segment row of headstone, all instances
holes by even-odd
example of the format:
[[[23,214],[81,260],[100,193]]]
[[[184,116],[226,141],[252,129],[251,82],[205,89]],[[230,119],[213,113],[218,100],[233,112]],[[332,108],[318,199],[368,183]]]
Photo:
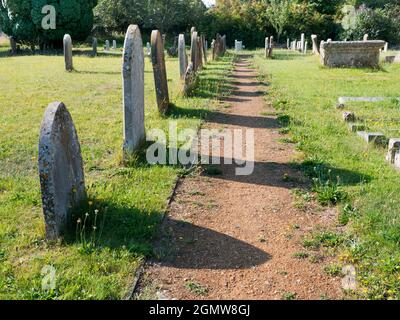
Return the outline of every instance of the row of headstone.
[[[301,35],[301,40],[299,41],[295,40],[291,42],[290,43],[290,39],[287,39],[287,48],[293,51],[298,51],[306,55],[308,46],[308,41],[305,40],[305,35],[303,32]]]
[[[265,40],[265,57],[268,58],[272,58],[274,45],[274,37],[272,36],[270,37],[266,37]]]
[[[56,240],[62,235],[71,219],[72,212],[87,200],[81,150],[78,136],[72,118],[65,105],[60,102],[54,102],[49,105],[45,112],[41,127],[39,142],[39,174],[41,187],[43,210],[45,222],[46,236],[47,240]],[[127,31],[124,44],[122,69],[123,93],[123,132],[124,138],[123,149],[124,159],[129,158],[137,149],[145,138],[144,111],[144,55],[140,31],[138,25],[130,25]],[[161,36],[159,30],[154,30],[151,35],[152,57],[157,102],[160,112],[165,113],[169,105],[168,90],[163,48]],[[72,43],[70,35],[64,35],[64,51],[67,70],[72,70]]]
[[[215,60],[224,55],[226,51],[227,48],[226,43],[226,35],[222,36],[219,34],[217,34],[215,39],[213,40],[212,45],[213,53],[212,51],[212,56],[213,60]]]

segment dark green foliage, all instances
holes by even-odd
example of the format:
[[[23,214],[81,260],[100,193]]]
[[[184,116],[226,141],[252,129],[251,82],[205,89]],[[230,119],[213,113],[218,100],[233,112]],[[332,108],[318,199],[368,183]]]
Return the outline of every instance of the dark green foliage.
[[[13,0],[11,1],[4,1],[0,3],[0,25],[3,32],[10,36],[14,36],[17,42],[24,44],[35,45],[51,44],[55,46],[61,46],[63,37],[66,33],[70,34],[73,40],[85,40],[90,33],[93,25],[93,9],[97,3],[97,0]],[[42,19],[47,15],[42,13],[42,8],[46,5],[53,5],[56,10],[56,30],[44,30],[42,27]]]

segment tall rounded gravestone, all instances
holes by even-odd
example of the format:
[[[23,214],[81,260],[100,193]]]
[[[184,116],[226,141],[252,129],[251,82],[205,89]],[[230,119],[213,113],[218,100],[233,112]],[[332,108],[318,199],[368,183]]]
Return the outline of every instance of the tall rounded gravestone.
[[[144,112],[144,57],[142,40],[140,30],[137,25],[130,25],[127,31],[124,44],[122,72],[123,76],[123,99],[124,121],[124,144],[123,146],[124,156],[132,155],[134,151],[138,148],[141,142],[145,137]]]
[[[63,39],[64,56],[65,60],[65,67],[67,71],[71,71],[73,70],[73,66],[72,47],[72,40],[70,35],[68,34],[66,34]]]
[[[197,71],[198,63],[198,49],[197,47],[198,43],[197,39],[198,37],[198,33],[195,31],[194,31],[191,36],[191,61],[193,64],[193,68],[195,72]]]
[[[75,127],[70,114],[63,103],[59,102],[54,102],[49,105],[45,112],[41,126],[39,144],[39,172],[41,188],[43,209],[45,221],[46,237],[49,240],[54,240],[60,237],[68,224],[71,220],[71,212],[77,207],[86,199],[83,164],[80,145]]]
[[[185,39],[184,34],[179,34],[178,43],[178,52],[179,60],[180,74],[181,78],[184,78],[187,67],[187,59],[186,52]]]
[[[169,97],[166,71],[164,53],[163,45],[160,32],[157,30],[153,30],[151,36],[151,53],[153,69],[155,85],[156,95],[158,108],[160,113],[164,114],[168,111],[169,103]]]

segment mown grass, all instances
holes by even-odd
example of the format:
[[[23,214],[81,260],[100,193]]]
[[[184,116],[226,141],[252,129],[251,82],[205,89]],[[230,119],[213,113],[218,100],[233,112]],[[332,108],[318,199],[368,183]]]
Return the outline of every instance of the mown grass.
[[[125,297],[139,263],[147,256],[152,255],[152,242],[166,206],[166,200],[183,169],[178,166],[151,166],[140,160],[130,167],[121,166],[122,144],[122,121],[121,56],[100,56],[95,58],[82,54],[74,58],[75,71],[70,73],[64,71],[63,57],[55,55],[0,57],[0,274],[0,299],[119,299]],[[86,211],[89,216],[86,222],[86,231],[82,231],[83,222],[74,221],[75,226],[62,242],[50,243],[45,241],[44,225],[37,165],[39,128],[45,108],[52,101],[64,101],[72,116],[80,139],[90,203]],[[210,63],[200,76],[199,87],[191,98],[182,98],[179,92],[181,87],[177,59],[167,59],[168,82],[171,101],[174,107],[169,116],[161,117],[156,107],[153,75],[150,61],[146,57],[145,78],[145,123],[147,132],[154,127],[167,131],[169,119],[177,120],[179,130],[185,128],[197,129],[206,113],[215,106],[215,98],[224,90],[223,79],[230,73],[232,56],[217,61]],[[42,289],[42,282],[46,277],[45,266],[53,266],[56,272],[56,288],[50,291]],[[97,224],[92,220],[97,215]]]
[[[304,155],[305,163],[301,167],[314,178],[313,171],[323,172],[325,176],[331,176],[330,181],[335,181],[335,188],[342,196],[337,198],[341,212],[339,224],[349,223],[348,230],[349,234],[339,257],[343,263],[351,263],[356,265],[359,288],[356,293],[358,297],[372,299],[400,299],[400,197],[399,173],[384,161],[387,150],[369,145],[354,133],[350,133],[347,126],[342,119],[342,113],[335,108],[339,96],[377,96],[398,97],[400,90],[400,64],[384,65],[379,70],[361,69],[329,69],[321,67],[317,57],[276,50],[274,60],[265,60],[259,51],[255,57],[255,64],[270,85],[269,92],[266,98],[283,114],[289,116],[290,121],[287,125],[297,143],[297,147]],[[371,106],[366,104],[348,106],[363,117],[396,117],[400,107],[392,101]],[[382,130],[391,137],[388,127],[392,124],[382,121],[371,128]]]

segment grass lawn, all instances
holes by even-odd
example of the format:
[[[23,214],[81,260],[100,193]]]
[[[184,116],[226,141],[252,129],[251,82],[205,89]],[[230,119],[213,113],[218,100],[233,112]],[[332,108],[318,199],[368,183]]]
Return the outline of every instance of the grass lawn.
[[[400,64],[384,65],[381,70],[359,69],[329,69],[321,67],[317,57],[277,50],[273,60],[266,60],[259,51],[255,57],[255,64],[270,85],[267,98],[282,114],[290,117],[289,127],[293,140],[304,155],[304,161],[300,167],[317,179],[322,186],[328,185],[341,195],[338,199],[340,213],[340,224],[348,224],[348,235],[339,257],[343,263],[355,264],[357,269],[358,288],[356,297],[373,299],[400,299],[400,174],[383,160],[388,149],[379,148],[369,145],[354,133],[349,132],[347,125],[342,121],[342,112],[335,108],[339,96],[379,96],[396,97],[400,96]],[[400,103],[392,101],[374,104],[358,103],[348,104],[345,110],[350,110],[363,117],[371,129],[383,131],[389,138],[399,136],[400,123],[386,122],[387,118],[400,118]]]
[[[63,56],[0,56],[0,299],[119,299],[125,297],[139,263],[147,256],[152,254],[152,242],[176,179],[183,171],[181,167],[163,166],[150,166],[139,160],[130,167],[125,167],[120,164],[122,153],[122,99],[121,56],[115,55],[92,58],[84,54],[74,57],[75,72],[69,73],[64,71]],[[86,231],[82,232],[81,223],[62,242],[50,243],[45,241],[40,189],[37,166],[39,128],[46,106],[53,101],[61,101],[65,103],[76,125],[82,149],[88,194],[91,200],[87,212]],[[216,106],[215,99],[224,88],[221,80],[230,73],[232,57],[227,57],[215,62],[210,63],[200,76],[199,85],[194,97],[186,99],[181,97],[178,60],[170,58],[166,61],[170,94],[174,108],[168,117],[160,117],[156,107],[153,75],[150,60],[146,58],[145,78],[146,118],[146,131],[155,128],[168,129],[168,120],[175,119],[178,123],[178,128],[197,128],[208,110]],[[47,276],[46,266],[54,267],[56,272],[56,289],[49,292],[42,290],[42,281]]]

